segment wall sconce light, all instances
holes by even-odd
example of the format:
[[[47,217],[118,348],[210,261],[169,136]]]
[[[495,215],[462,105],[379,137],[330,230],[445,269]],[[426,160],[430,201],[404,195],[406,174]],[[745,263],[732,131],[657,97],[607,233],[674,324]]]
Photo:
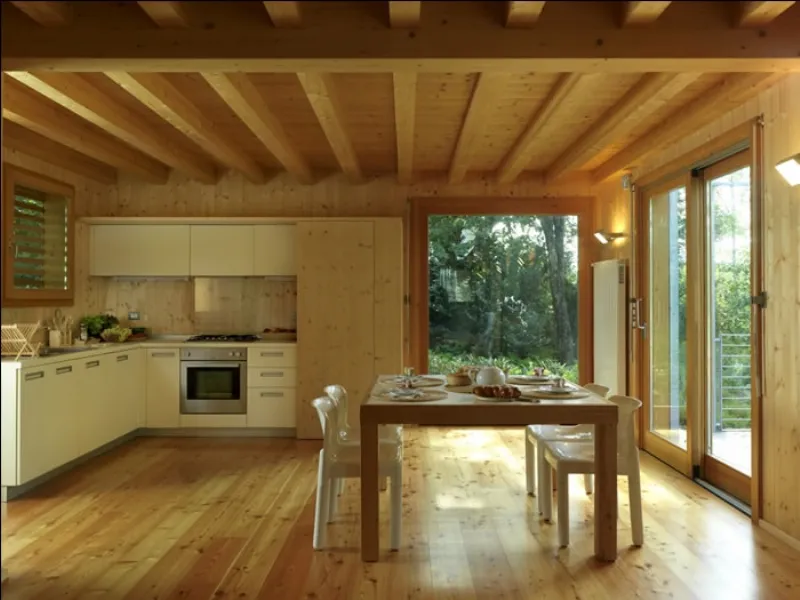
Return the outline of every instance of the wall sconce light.
[[[602,244],[607,244],[617,239],[621,239],[625,237],[625,233],[611,233],[601,230],[594,233],[595,238]]]
[[[796,154],[796,155],[778,163],[776,168],[782,176],[789,184],[791,186],[795,186],[800,185],[800,154]]]

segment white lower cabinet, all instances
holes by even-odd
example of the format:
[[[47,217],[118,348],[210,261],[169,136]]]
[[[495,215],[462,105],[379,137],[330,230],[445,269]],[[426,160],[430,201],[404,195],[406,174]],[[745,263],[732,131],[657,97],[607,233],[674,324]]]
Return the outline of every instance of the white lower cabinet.
[[[296,363],[296,346],[292,344],[270,344],[251,347],[248,351],[248,395],[247,426],[263,428],[296,428],[296,384],[297,380]]]
[[[19,417],[19,446],[18,453],[20,481],[28,481],[56,467],[56,453],[57,449],[54,439],[58,425],[58,416],[54,410],[56,399],[55,371],[53,366],[20,370],[20,396],[26,400],[20,404]]]
[[[248,394],[247,427],[275,428],[295,428],[295,388],[250,388]]]
[[[145,422],[147,428],[176,428],[181,426],[180,419],[180,358],[178,349],[149,349],[147,353],[146,418]]]

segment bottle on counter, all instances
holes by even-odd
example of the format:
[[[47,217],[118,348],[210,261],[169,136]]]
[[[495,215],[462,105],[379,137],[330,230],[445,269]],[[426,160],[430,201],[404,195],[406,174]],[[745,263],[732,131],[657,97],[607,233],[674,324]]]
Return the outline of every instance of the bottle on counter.
[[[80,340],[83,342],[88,342],[88,328],[86,324],[81,322],[80,327]]]

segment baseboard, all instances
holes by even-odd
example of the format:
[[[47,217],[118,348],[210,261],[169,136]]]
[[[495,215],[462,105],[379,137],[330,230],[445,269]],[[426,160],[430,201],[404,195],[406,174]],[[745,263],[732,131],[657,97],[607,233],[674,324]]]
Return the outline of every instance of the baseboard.
[[[759,526],[767,532],[796,550],[800,551],[800,541],[779,529],[775,526],[763,520],[759,520]]]
[[[279,438],[296,438],[296,428],[229,428],[217,427],[211,428],[197,427],[195,428],[143,428],[137,431],[137,436],[152,437],[235,437],[247,438],[254,437]]]

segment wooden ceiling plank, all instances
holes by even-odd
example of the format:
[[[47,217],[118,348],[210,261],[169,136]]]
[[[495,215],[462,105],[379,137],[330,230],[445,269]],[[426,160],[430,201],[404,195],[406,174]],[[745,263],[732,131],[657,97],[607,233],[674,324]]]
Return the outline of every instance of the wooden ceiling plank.
[[[264,170],[248,155],[240,150],[235,143],[225,139],[217,133],[217,129],[213,122],[189,99],[184,96],[165,75],[154,73],[140,73],[108,72],[107,76],[174,127],[186,135],[206,151],[222,163],[245,174],[252,183],[263,183],[267,180]]]
[[[536,24],[545,5],[545,1],[507,1],[506,23],[506,27],[530,27]]]
[[[594,170],[593,177],[596,182],[600,182],[629,167],[635,162],[699,128],[757,94],[763,89],[777,82],[785,74],[777,73],[770,74],[760,73],[738,73],[730,75],[718,84],[687,104],[678,108],[662,121]]]
[[[113,185],[117,183],[117,172],[114,168],[93,159],[78,152],[8,120],[4,120],[2,142],[5,147],[23,153],[64,169],[86,178],[108,185]]]
[[[397,173],[399,181],[403,183],[409,183],[413,177],[413,168],[415,133],[417,78],[416,73],[393,73],[394,108],[396,140],[397,150]]]
[[[302,20],[299,1],[264,1],[264,5],[272,22],[275,27],[286,28],[298,27],[302,24]]]
[[[671,3],[668,1],[628,1],[624,3],[622,26],[650,25],[656,21]]]
[[[264,99],[247,75],[243,73],[209,73],[203,73],[203,77],[250,130],[277,159],[287,171],[306,183],[312,180],[312,172],[307,162],[297,150],[281,124],[280,120],[265,103]]]
[[[137,175],[153,183],[165,183],[169,176],[169,170],[165,165],[103,133],[98,132],[78,118],[65,118],[54,105],[31,90],[7,76],[3,77],[3,117],[54,141],[87,155],[99,161]]]
[[[488,127],[489,116],[496,108],[497,99],[501,95],[510,76],[504,73],[481,73],[476,84],[463,122],[451,163],[449,174],[449,183],[457,183],[462,182],[468,170],[473,152],[480,135]]]
[[[345,128],[340,105],[335,92],[335,88],[331,75],[317,72],[297,73],[305,93],[336,158],[345,174],[354,181],[362,180],[363,174],[354,148]]]
[[[559,77],[547,96],[535,113],[524,132],[518,139],[504,160],[498,172],[498,180],[502,183],[510,183],[522,172],[532,159],[532,150],[537,139],[537,135],[578,82],[582,74],[578,73],[564,73]]]
[[[393,28],[409,28],[418,27],[420,23],[421,13],[421,1],[389,1],[389,14],[390,26]]]
[[[138,1],[140,7],[157,26],[167,29],[185,28],[189,26],[189,22],[187,18],[185,10],[181,2],[175,1]]]
[[[791,1],[743,1],[738,3],[740,8],[738,23],[739,27],[758,27],[766,25],[770,23],[795,4],[797,2]]]
[[[557,179],[569,171],[577,169],[590,159],[593,149],[613,141],[622,131],[626,120],[637,107],[658,93],[676,79],[679,75],[668,73],[648,73],[643,76],[617,103],[610,108],[582,135],[557,158],[547,169],[546,178],[551,181]]]
[[[71,8],[68,2],[62,1],[13,1],[10,3],[23,12],[38,24],[45,27],[62,27],[70,23],[72,14]]]
[[[41,72],[34,73],[18,72],[10,72],[10,76],[44,96],[134,147],[162,162],[202,182],[212,184],[217,181],[215,164],[182,149],[166,139],[146,121],[121,105],[92,85],[89,81],[77,74]]]

